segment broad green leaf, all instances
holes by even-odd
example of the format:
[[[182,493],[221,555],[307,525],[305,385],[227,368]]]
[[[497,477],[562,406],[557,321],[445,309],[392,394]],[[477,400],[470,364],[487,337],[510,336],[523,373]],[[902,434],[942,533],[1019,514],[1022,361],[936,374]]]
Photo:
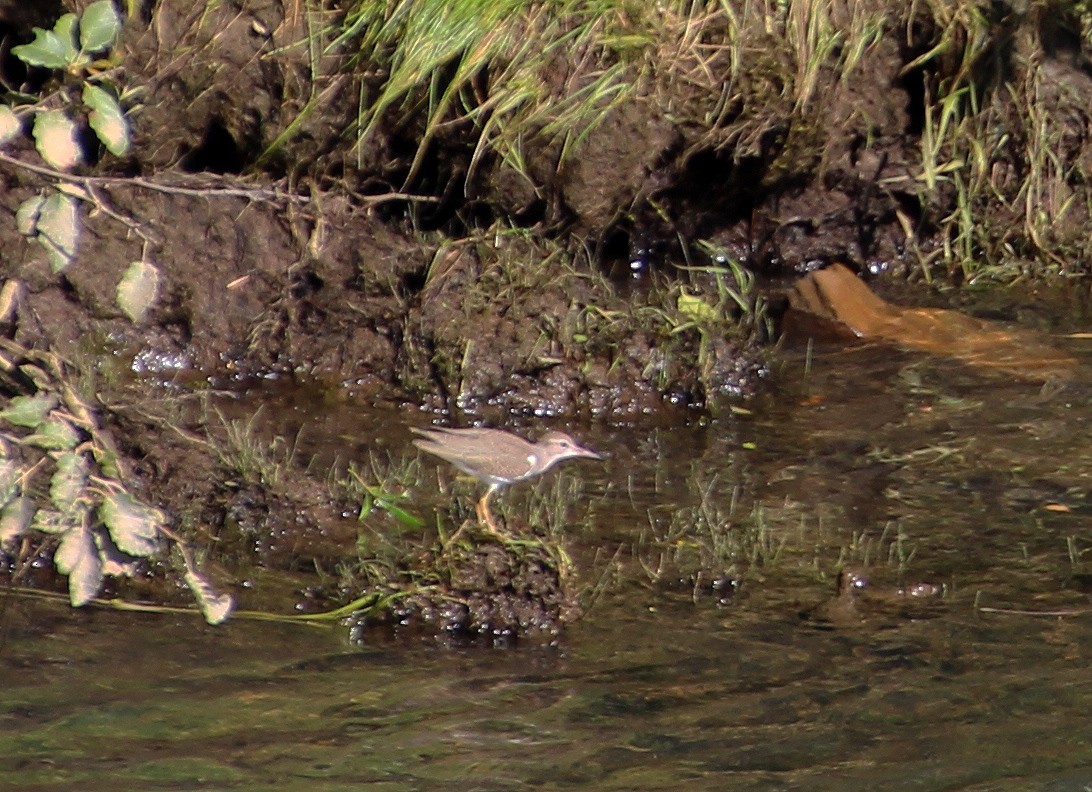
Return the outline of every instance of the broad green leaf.
[[[42,393],[35,396],[18,396],[11,400],[6,408],[0,412],[0,417],[13,425],[36,429],[44,422],[47,414],[60,403],[56,395],[48,393]]]
[[[62,170],[67,170],[79,164],[82,160],[82,151],[78,142],[76,125],[64,112],[57,110],[39,112],[35,117],[33,132],[36,149],[41,157],[52,167]]]
[[[69,512],[84,494],[86,490],[88,471],[87,460],[83,454],[72,452],[63,453],[57,460],[56,470],[51,480],[50,487],[50,500],[55,507],[62,512]]]
[[[34,501],[28,497],[22,496],[12,499],[0,512],[0,546],[8,545],[16,538],[26,533],[31,524],[35,511]]]
[[[23,439],[24,443],[48,450],[72,450],[80,441],[79,435],[75,428],[65,419],[56,416],[41,424],[35,433]]]
[[[47,253],[52,271],[59,273],[65,269],[71,264],[73,259],[64,252],[63,249],[47,238],[39,236],[38,239],[39,243],[44,247]]]
[[[101,587],[103,576],[101,559],[91,529],[85,524],[80,524],[69,529],[63,536],[54,557],[54,562],[59,572],[69,577],[70,602],[75,608],[85,604],[95,597]]]
[[[83,101],[91,110],[88,120],[90,125],[100,140],[113,155],[121,156],[128,152],[130,144],[129,125],[116,99],[107,91],[95,85],[85,84],[83,91]]]
[[[71,68],[73,64],[80,60],[76,32],[78,20],[75,14],[69,13],[61,16],[54,25],[53,31],[64,48],[66,53],[66,67]]]
[[[111,0],[98,0],[87,7],[80,19],[80,46],[86,52],[95,52],[107,49],[113,45],[121,27],[121,20]]]
[[[22,131],[22,126],[20,120],[10,106],[6,105],[0,105],[0,146],[4,145],[19,135]]]
[[[27,199],[21,203],[16,212],[16,219],[18,231],[25,236],[35,236],[37,233],[37,226],[40,212],[45,200],[45,197],[39,195]]]
[[[44,200],[39,213],[37,228],[39,242],[45,247],[50,256],[53,272],[59,272],[66,268],[75,258],[80,227],[76,201],[66,195],[55,193]]]
[[[119,549],[130,555],[144,557],[150,556],[157,550],[158,544],[159,528],[165,520],[164,515],[159,510],[146,506],[124,492],[118,493],[111,492],[106,494],[99,508],[99,516]]]
[[[158,292],[159,274],[158,268],[149,263],[133,261],[123,276],[117,288],[117,303],[133,323],[139,323],[155,300]]]
[[[194,595],[207,622],[212,625],[219,625],[229,617],[234,605],[234,599],[229,595],[216,593],[206,579],[192,569],[187,569],[183,579]]]
[[[28,65],[56,69],[64,68],[76,58],[77,51],[72,31],[77,17],[73,14],[64,14],[56,24],[54,30],[46,30],[39,28],[32,28],[36,38],[29,43],[11,48],[11,53]]]

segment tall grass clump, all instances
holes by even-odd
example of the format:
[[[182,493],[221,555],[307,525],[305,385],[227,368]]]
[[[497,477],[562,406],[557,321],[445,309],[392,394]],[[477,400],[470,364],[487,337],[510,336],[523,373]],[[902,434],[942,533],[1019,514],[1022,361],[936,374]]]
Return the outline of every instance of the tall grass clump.
[[[418,149],[406,181],[414,177],[430,142],[447,129],[471,127],[476,131],[475,165],[490,149],[519,169],[521,143],[530,136],[543,135],[559,141],[565,151],[578,142],[611,107],[631,94],[640,68],[630,70],[655,43],[655,9],[621,0],[560,0],[551,4],[521,0],[361,0],[348,12],[340,41],[357,40],[358,61],[378,77],[364,82],[356,122],[358,156],[380,128],[394,129],[423,117]]]
[[[1022,12],[1010,8],[1000,20],[993,4],[976,0],[952,3],[928,0],[914,4],[910,24],[931,32],[921,53],[902,69],[905,75],[920,75],[924,93],[924,128],[920,137],[921,163],[916,186],[925,221],[935,223],[940,244],[929,250],[915,249],[926,277],[938,269],[968,279],[1011,277],[1030,262],[1046,263],[1055,271],[1074,272],[1089,252],[1085,227],[1092,216],[1085,146],[1074,139],[1074,113],[1088,117],[1088,109],[1059,89],[1044,49],[1043,32],[1052,25],[1078,28],[1082,3],[1048,2]]]
[[[664,0],[646,3],[629,0],[557,0],[547,3],[522,0],[360,0],[347,11],[342,29],[330,48],[354,44],[355,62],[370,74],[362,86],[355,127],[358,161],[372,136],[413,125],[419,144],[406,182],[416,175],[431,142],[444,133],[472,128],[474,145],[471,172],[487,153],[495,153],[518,171],[523,171],[524,148],[532,138],[557,145],[559,167],[604,116],[639,90],[654,92],[685,84],[730,94],[750,91],[740,78],[751,47],[759,37],[787,49],[777,60],[793,104],[800,110],[814,100],[824,68],[843,75],[857,67],[865,50],[880,39],[883,15],[814,0],[728,2],[724,0]]]

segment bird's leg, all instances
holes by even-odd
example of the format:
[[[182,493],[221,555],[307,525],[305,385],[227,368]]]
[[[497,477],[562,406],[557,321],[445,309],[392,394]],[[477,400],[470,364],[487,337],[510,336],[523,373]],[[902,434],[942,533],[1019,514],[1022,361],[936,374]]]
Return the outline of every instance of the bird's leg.
[[[475,510],[478,521],[480,525],[484,525],[491,533],[500,536],[502,535],[496,526],[488,509],[488,500],[492,493],[495,487],[490,486],[484,495],[476,504]],[[463,534],[470,522],[468,519],[442,544],[442,553],[446,553],[447,549],[453,545]]]
[[[482,523],[488,528],[490,532],[497,536],[502,537],[506,535],[499,529],[494,521],[488,506],[488,501],[495,490],[497,486],[490,486],[478,503],[476,508],[476,512],[480,523]]]

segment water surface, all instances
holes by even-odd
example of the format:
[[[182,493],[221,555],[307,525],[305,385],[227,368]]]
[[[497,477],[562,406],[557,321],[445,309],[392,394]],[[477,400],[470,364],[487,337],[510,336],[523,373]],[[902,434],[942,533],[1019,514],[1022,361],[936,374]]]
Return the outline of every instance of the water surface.
[[[238,622],[212,629],[191,618],[112,613],[10,598],[4,602],[0,665],[4,702],[0,724],[0,788],[16,790],[349,790],[699,789],[1082,790],[1092,788],[1092,710],[1089,546],[1090,393],[1087,367],[1066,383],[1035,384],[979,374],[951,362],[869,346],[813,354],[789,352],[771,393],[739,412],[669,428],[632,426],[582,431],[582,439],[612,456],[606,465],[563,469],[583,482],[572,551],[591,586],[619,554],[627,558],[625,577],[556,643],[497,648],[455,646],[434,638],[377,636],[362,646],[349,646],[345,630]],[[867,570],[875,598],[850,612],[827,616],[837,570],[845,565]],[[303,411],[311,442],[321,446],[324,430],[349,455],[345,426]],[[896,593],[924,581],[942,594],[919,602]],[[1066,615],[1041,616],[978,611],[976,604]],[[718,542],[704,518],[748,538]],[[1067,346],[1087,366],[1088,356],[1076,340]],[[718,573],[736,587],[713,589]]]

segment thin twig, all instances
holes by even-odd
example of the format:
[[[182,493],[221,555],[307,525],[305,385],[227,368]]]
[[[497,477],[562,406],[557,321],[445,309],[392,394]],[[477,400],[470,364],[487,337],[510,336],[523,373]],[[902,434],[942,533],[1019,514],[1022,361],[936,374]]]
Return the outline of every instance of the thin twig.
[[[206,197],[238,197],[256,201],[284,202],[300,204],[308,204],[311,200],[311,196],[295,194],[273,189],[232,187],[189,187],[159,183],[143,177],[119,177],[81,176],[30,163],[0,152],[0,161],[49,178],[79,185],[89,192],[93,186],[135,186],[162,193]],[[422,202],[439,202],[437,197],[398,192],[390,192],[374,195],[357,195],[359,200],[368,204],[374,204],[395,201]]]

